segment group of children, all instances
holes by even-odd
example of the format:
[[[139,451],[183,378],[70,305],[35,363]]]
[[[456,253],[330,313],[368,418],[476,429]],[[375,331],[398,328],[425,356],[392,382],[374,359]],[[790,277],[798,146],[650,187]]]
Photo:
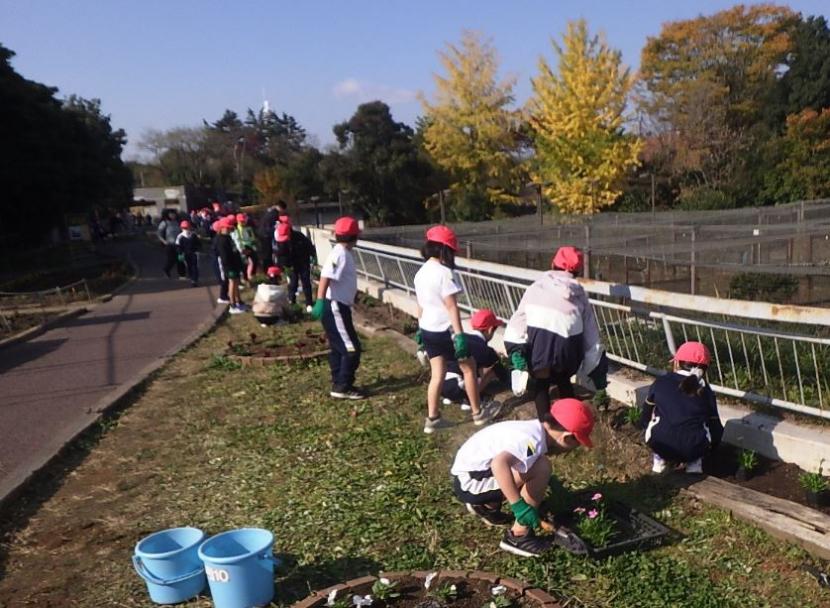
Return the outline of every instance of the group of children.
[[[582,269],[582,252],[572,247],[563,247],[555,254],[550,269],[530,285],[505,328],[504,339],[514,375],[525,376],[519,392],[527,390],[534,399],[537,415],[535,420],[497,422],[473,434],[458,450],[451,468],[453,491],[468,511],[490,526],[507,526],[499,547],[519,556],[539,556],[552,546],[554,537],[535,534],[541,523],[540,509],[551,475],[550,457],[583,446],[591,449],[595,416],[590,406],[575,397],[570,378],[579,372],[591,378],[599,390],[607,385],[607,361],[600,339],[598,325],[585,291],[576,279]],[[414,279],[418,310],[418,353],[430,370],[424,432],[430,434],[454,426],[441,417],[440,405],[456,402],[470,412],[476,427],[496,419],[502,407],[498,401],[481,401],[481,392],[494,378],[506,384],[509,373],[488,343],[503,323],[490,309],[477,310],[471,318],[472,330],[464,332],[457,298],[462,290],[454,273],[457,236],[446,225],[429,228],[422,251],[424,262]],[[658,378],[652,386],[641,417],[647,444],[653,452],[653,472],[663,472],[670,462],[683,463],[688,473],[702,473],[702,457],[720,442],[723,430],[719,419],[715,397],[705,378],[711,356],[704,344],[689,341],[676,350],[672,372]],[[341,216],[334,225],[335,244],[321,268],[321,276],[311,317],[321,321],[330,345],[331,398],[363,399],[366,395],[354,385],[362,350],[351,316],[357,290],[357,274],[352,251],[361,233],[356,219]],[[275,267],[268,272],[278,281],[280,269]],[[551,399],[551,387],[557,387],[556,399]],[[510,512],[501,510],[506,500]],[[230,229],[219,226],[220,234]]]

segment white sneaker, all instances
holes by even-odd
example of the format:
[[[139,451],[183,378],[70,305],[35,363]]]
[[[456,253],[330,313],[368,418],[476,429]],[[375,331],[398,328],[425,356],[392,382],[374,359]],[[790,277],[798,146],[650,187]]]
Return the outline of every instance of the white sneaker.
[[[431,434],[437,431],[439,431],[454,427],[455,424],[440,417],[435,420],[431,420],[429,417],[425,418],[424,430],[423,430],[425,434]]]
[[[703,474],[702,464],[702,460],[700,458],[694,461],[686,463],[685,468],[685,472],[691,474]]]
[[[658,454],[654,453],[653,456],[652,472],[659,474],[665,472],[667,465],[666,461],[661,457]]]
[[[442,404],[445,406],[453,405],[451,400],[447,398],[443,398],[442,400]]]
[[[305,308],[306,313],[309,314],[312,312],[313,308],[311,305],[307,305]]]
[[[230,314],[243,314],[245,311],[242,307],[238,306],[234,306],[232,305],[229,310]]]
[[[221,298],[217,298],[216,302],[219,304],[228,304],[231,302],[227,299]]]
[[[478,414],[473,414],[473,421],[475,426],[480,426],[490,422],[498,416],[502,408],[502,403],[498,401],[494,400],[482,404]]]
[[[465,402],[461,402],[460,405],[461,412],[462,411],[471,411],[471,407],[469,403]]]

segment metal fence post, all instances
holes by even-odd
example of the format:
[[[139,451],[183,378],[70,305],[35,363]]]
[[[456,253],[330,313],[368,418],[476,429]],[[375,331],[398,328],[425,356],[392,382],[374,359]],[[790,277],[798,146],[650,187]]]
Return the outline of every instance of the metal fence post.
[[[690,295],[696,295],[696,237],[697,227],[692,225],[691,234],[690,270]]]
[[[591,228],[590,224],[585,224],[585,249],[584,254],[583,277],[589,280],[590,276],[591,252]]]

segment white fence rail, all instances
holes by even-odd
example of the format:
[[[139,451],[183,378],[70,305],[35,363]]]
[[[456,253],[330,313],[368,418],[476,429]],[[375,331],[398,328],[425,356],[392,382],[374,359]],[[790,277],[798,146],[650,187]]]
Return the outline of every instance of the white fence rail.
[[[708,376],[716,392],[757,403],[830,419],[830,309],[788,306],[688,295],[584,279],[583,284],[594,308],[609,358],[623,365],[653,374],[663,373],[678,344],[690,339],[702,341],[710,347],[714,357]],[[457,272],[465,293],[460,298],[460,306],[468,312],[487,306],[505,321],[512,315],[526,288],[539,275],[538,271],[467,259],[457,259]],[[360,275],[414,295],[414,276],[423,261],[416,250],[364,241],[353,250]]]

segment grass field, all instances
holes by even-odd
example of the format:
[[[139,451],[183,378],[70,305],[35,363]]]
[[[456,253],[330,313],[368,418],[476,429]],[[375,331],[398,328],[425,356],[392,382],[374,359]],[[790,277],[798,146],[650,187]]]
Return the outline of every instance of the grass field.
[[[358,381],[375,396],[361,403],[329,400],[327,362],[243,368],[222,356],[227,343],[261,330],[247,314],[229,319],[163,369],[120,416],[104,422],[82,440],[10,510],[0,515],[0,606],[151,606],[140,581],[129,561],[135,542],[153,531],[179,525],[196,525],[211,534],[234,527],[261,526],[272,530],[286,566],[278,573],[276,605],[290,605],[313,589],[379,570],[457,568],[481,569],[526,580],[563,598],[563,605],[610,607],[801,607],[830,605],[823,590],[799,567],[810,559],[806,554],[718,511],[677,495],[646,473],[649,458],[643,449],[614,434],[605,422],[597,426],[594,451],[581,451],[552,460],[555,473],[568,487],[600,486],[610,496],[625,499],[670,525],[678,534],[664,548],[595,562],[554,550],[538,561],[518,558],[498,550],[499,532],[483,526],[452,499],[448,471],[455,449],[474,429],[468,421],[446,435],[426,436],[421,432],[425,390],[419,365],[387,339],[368,340]],[[444,415],[462,422],[464,415],[455,408]],[[204,597],[187,605],[208,607],[211,601]],[[509,415],[528,415],[525,407]]]

